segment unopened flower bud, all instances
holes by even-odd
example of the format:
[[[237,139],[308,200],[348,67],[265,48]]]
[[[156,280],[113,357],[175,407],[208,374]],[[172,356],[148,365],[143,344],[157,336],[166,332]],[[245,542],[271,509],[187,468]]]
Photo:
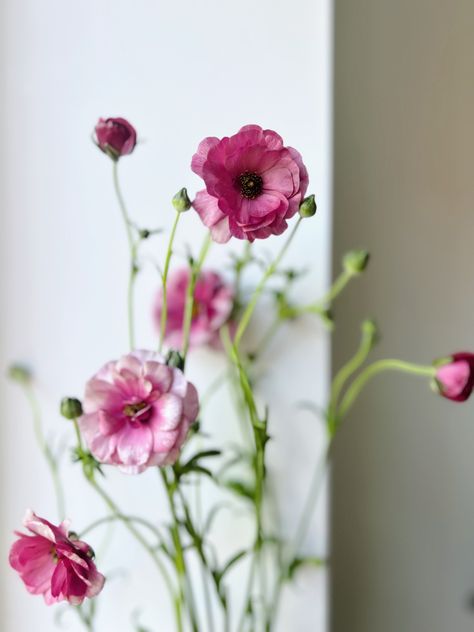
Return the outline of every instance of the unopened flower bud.
[[[130,154],[134,150],[137,139],[136,129],[125,119],[119,117],[104,119],[100,118],[95,128],[95,141],[98,147],[113,160],[116,161],[122,156]]]
[[[302,218],[308,218],[314,216],[317,210],[317,206],[315,200],[315,196],[316,195],[312,194],[304,198],[299,208],[299,213]]]
[[[434,363],[436,371],[434,382],[435,389],[444,397],[452,401],[463,402],[469,398],[474,388],[474,354],[469,352],[460,352],[439,360]]]
[[[26,366],[18,364],[12,364],[8,370],[8,374],[9,378],[21,384],[25,385],[30,383],[32,378],[31,372]]]
[[[82,405],[78,399],[66,397],[61,400],[60,409],[61,415],[67,419],[70,420],[76,419],[82,416],[83,412]]]
[[[184,367],[184,361],[183,357],[180,352],[174,350],[170,350],[167,355],[166,362],[167,365],[180,370],[183,371]]]
[[[192,203],[188,196],[187,189],[183,187],[172,199],[172,203],[177,212],[184,212],[190,209],[192,205]]]
[[[368,320],[364,320],[361,327],[363,335],[369,339],[371,347],[373,346],[378,342],[380,337],[379,332],[377,325],[374,320],[370,319],[366,319]]]
[[[345,270],[349,273],[353,275],[357,275],[363,272],[366,268],[369,262],[370,256],[369,252],[365,250],[361,249],[362,250],[354,250],[349,252],[344,256],[343,261],[343,265]]]

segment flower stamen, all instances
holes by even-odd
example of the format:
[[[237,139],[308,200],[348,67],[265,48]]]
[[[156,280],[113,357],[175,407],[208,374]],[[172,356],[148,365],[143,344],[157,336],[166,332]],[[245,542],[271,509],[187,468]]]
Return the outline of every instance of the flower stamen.
[[[258,174],[251,172],[244,172],[237,179],[239,188],[242,196],[248,199],[254,199],[258,197],[262,192],[263,186],[263,179]]]

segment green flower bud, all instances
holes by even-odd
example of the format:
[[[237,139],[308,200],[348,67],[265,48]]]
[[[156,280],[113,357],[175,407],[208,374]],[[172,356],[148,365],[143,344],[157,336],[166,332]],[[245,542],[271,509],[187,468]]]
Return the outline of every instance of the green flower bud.
[[[30,370],[26,366],[19,364],[14,364],[9,367],[8,372],[9,378],[19,383],[19,384],[26,385],[30,383],[32,379],[32,374]]]
[[[172,199],[172,203],[177,212],[184,212],[190,209],[192,205],[192,203],[188,195],[186,188],[182,188]]]
[[[170,350],[167,355],[166,362],[167,365],[172,367],[177,368],[182,371],[184,368],[184,361],[183,357],[180,352],[174,350]]]
[[[357,275],[363,272],[366,268],[369,262],[370,256],[369,252],[365,250],[361,249],[362,250],[354,250],[349,252],[344,256],[343,261],[343,265],[345,270],[349,273],[353,275]]]
[[[377,325],[375,321],[371,319],[366,319],[368,320],[364,320],[361,327],[363,335],[369,339],[371,347],[375,345],[380,339],[380,334]]]
[[[304,198],[299,208],[299,213],[302,218],[308,218],[314,216],[317,210],[317,206],[315,200],[315,196],[316,195],[312,194]]]
[[[62,416],[69,420],[77,419],[78,417],[82,416],[83,412],[82,405],[78,399],[66,397],[61,400],[60,407],[60,411]]]

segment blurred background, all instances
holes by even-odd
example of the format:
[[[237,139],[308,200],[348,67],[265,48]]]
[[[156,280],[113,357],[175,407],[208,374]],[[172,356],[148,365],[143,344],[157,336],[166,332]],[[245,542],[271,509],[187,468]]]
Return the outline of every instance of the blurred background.
[[[474,222],[474,116],[474,3],[470,0],[337,0],[335,7],[335,62],[334,267],[344,251],[356,244],[367,247],[373,256],[366,278],[349,288],[337,306],[338,331],[333,343],[334,368],[340,366],[356,346],[359,334],[357,322],[367,315],[376,317],[383,336],[376,353],[381,357],[400,357],[421,362],[474,346],[473,246]],[[332,632],[468,632],[474,628],[473,597],[474,587],[473,404],[457,405],[434,396],[422,381],[388,373],[375,379],[360,399],[337,440],[332,482]]]

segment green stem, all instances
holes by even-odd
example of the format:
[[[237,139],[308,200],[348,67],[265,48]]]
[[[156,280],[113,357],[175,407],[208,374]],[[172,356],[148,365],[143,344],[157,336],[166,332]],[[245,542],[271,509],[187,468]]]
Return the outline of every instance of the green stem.
[[[160,333],[159,350],[161,353],[166,330],[168,310],[167,301],[167,281],[171,258],[172,256],[172,249],[177,229],[177,228],[181,213],[177,211],[170,235],[165,261],[162,278],[162,306],[160,328]]]
[[[179,520],[177,514],[174,496],[176,482],[169,482],[166,472],[164,468],[159,468],[166,492],[173,521],[171,531],[175,552],[174,560],[179,584],[179,592],[180,608],[187,607],[193,632],[199,632],[199,628],[195,611],[195,603],[191,583],[188,576],[185,557],[180,534]]]
[[[88,533],[100,526],[111,522],[124,520],[144,526],[157,537],[157,538],[161,543],[162,536],[156,527],[150,522],[138,516],[128,515],[123,514],[119,516],[113,515],[105,516],[94,521],[81,531],[79,535],[81,540]]]
[[[209,250],[211,243],[211,237],[209,232],[205,239],[198,258],[197,262],[193,262],[191,269],[191,274],[187,289],[186,298],[185,311],[183,323],[183,331],[182,354],[185,360],[189,349],[189,340],[193,314],[194,302],[194,292],[196,283],[203,264]]]
[[[375,362],[362,371],[347,390],[343,398],[337,413],[338,420],[341,420],[345,416],[368,381],[380,373],[386,371],[395,371],[427,377],[434,377],[436,373],[436,368],[432,366],[420,365],[407,362],[396,359],[383,359]]]
[[[58,464],[52,452],[50,447],[46,441],[43,433],[40,407],[31,384],[24,384],[24,391],[30,406],[32,414],[34,431],[37,443],[49,467],[54,486],[58,510],[58,515],[61,522],[65,517],[65,499],[64,492],[59,475],[58,468]]]
[[[267,268],[263,276],[253,294],[242,316],[238,325],[234,340],[237,347],[248,326],[256,306],[261,295],[269,278],[274,274],[290,245],[303,218],[300,217],[293,228],[282,248],[275,259]]]
[[[84,475],[87,481],[102,499],[113,515],[122,522],[127,529],[150,556],[162,576],[166,586],[173,601],[177,628],[178,632],[183,632],[183,626],[180,608],[178,606],[173,584],[166,568],[159,557],[157,553],[147,540],[128,517],[122,512],[103,488],[99,485],[95,479],[94,472],[87,471],[83,468]],[[74,418],[73,423],[77,440],[79,454],[84,454],[82,439],[80,433],[78,422]]]
[[[119,206],[125,226],[130,256],[130,264],[127,297],[128,329],[129,346],[132,351],[135,347],[134,324],[134,312],[133,303],[134,285],[137,272],[136,261],[137,249],[137,245],[134,240],[132,230],[132,224],[128,214],[127,210],[119,182],[118,173],[118,161],[113,161],[113,179],[114,187]]]
[[[375,342],[375,335],[373,329],[369,329],[363,326],[361,341],[358,349],[351,359],[336,373],[332,383],[327,418],[328,429],[331,437],[333,434],[337,425],[336,415],[337,405],[340,394],[345,384],[352,374],[360,368],[367,358]]]

